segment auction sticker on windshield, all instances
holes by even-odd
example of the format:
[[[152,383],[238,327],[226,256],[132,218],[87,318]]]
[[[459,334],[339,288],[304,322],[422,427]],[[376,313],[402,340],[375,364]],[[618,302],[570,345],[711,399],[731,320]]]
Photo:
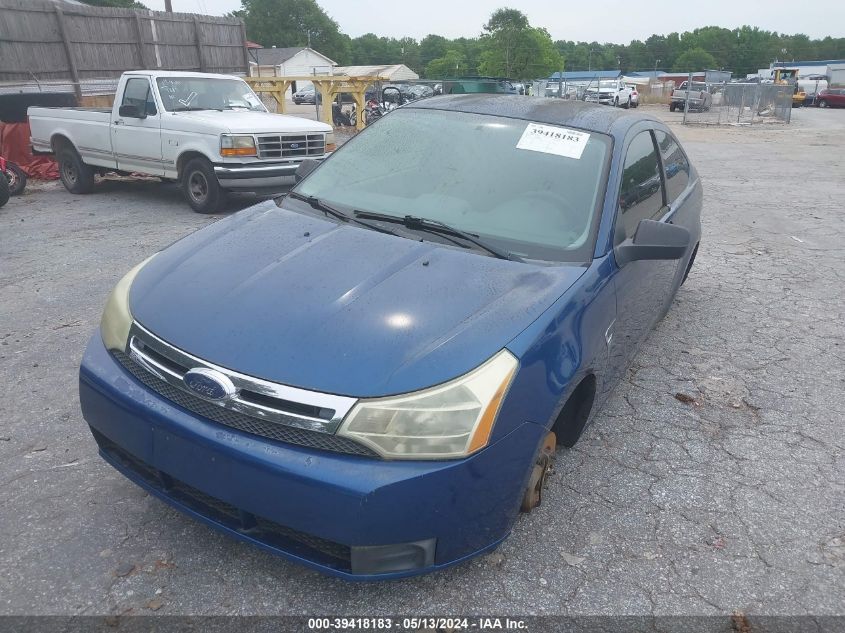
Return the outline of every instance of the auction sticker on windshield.
[[[549,153],[579,160],[591,134],[564,128],[533,123],[529,123],[519,140],[516,146],[519,149]]]

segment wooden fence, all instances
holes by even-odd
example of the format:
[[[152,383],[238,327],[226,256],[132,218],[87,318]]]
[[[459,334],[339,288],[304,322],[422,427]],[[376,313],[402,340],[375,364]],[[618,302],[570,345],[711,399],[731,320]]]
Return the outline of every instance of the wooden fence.
[[[160,12],[137,9],[98,8],[41,0],[0,0],[0,81],[31,80],[71,80],[79,93],[79,83],[87,79],[116,77],[126,70],[157,69],[248,74],[249,59],[245,45],[245,30],[242,20],[235,18]]]

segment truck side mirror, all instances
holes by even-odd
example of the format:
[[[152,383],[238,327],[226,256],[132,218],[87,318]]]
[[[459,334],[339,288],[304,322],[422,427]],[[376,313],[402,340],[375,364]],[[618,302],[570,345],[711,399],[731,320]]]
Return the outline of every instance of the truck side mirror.
[[[142,109],[135,105],[126,104],[120,106],[119,111],[119,116],[123,117],[141,119],[145,119],[147,115],[145,109]]]
[[[300,164],[294,174],[295,180],[297,184],[301,181],[317,168],[320,164],[319,161],[312,159],[305,159]]]
[[[637,229],[631,242],[619,244],[614,250],[617,265],[621,267],[630,262],[642,260],[676,260],[681,258],[686,252],[690,244],[691,238],[690,232],[684,227],[648,219],[643,219],[637,224]]]

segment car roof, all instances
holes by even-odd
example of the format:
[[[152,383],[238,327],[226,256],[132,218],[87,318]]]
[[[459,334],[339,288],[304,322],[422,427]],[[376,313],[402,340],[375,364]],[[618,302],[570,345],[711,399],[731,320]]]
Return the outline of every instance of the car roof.
[[[441,110],[513,118],[559,126],[570,127],[612,135],[623,135],[628,128],[644,120],[659,123],[655,117],[623,109],[588,103],[582,101],[500,94],[467,94],[433,97],[403,106],[403,108]]]

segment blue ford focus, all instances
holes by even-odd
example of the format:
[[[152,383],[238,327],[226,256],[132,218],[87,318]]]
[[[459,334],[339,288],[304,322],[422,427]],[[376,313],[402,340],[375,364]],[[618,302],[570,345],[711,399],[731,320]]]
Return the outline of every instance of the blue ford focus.
[[[572,446],[622,374],[651,328],[666,312],[693,263],[700,236],[701,186],[697,173],[669,128],[649,116],[577,102],[490,95],[436,97],[397,109],[354,138],[322,164],[301,167],[301,180],[286,197],[251,207],[188,236],[138,265],[119,282],[108,300],[99,331],[91,339],[80,370],[80,404],[103,458],[134,482],[179,509],[231,535],[320,570],[350,579],[392,578],[432,571],[495,548],[508,534],[519,513],[539,504],[545,474],[556,445]]]

